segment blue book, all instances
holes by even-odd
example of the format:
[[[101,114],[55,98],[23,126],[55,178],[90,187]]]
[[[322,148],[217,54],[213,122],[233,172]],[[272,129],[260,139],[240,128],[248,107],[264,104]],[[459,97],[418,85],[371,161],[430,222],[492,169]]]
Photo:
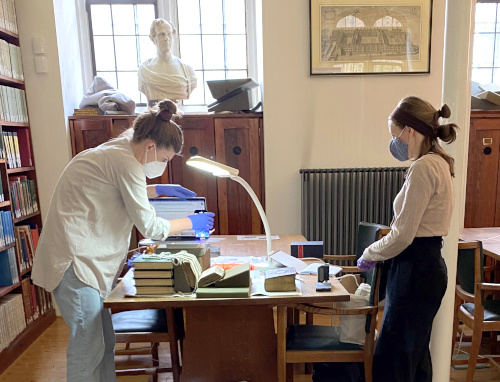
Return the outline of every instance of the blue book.
[[[11,268],[9,258],[7,251],[2,251],[4,252],[0,252],[0,286],[9,286],[14,284],[12,277]]]
[[[6,213],[9,211],[0,211],[0,215],[2,222],[2,231],[5,239],[5,243],[7,246],[10,242],[10,237],[8,233],[8,229],[6,219]]]

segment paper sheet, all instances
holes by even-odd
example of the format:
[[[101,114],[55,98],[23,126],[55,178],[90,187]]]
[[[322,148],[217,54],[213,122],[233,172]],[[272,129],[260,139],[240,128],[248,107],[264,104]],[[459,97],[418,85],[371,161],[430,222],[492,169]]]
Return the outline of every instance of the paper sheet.
[[[237,238],[237,240],[266,240],[266,236],[254,235],[245,235],[247,236],[238,235]],[[271,236],[271,240],[279,240],[279,236],[275,235],[277,236]]]
[[[324,265],[326,264],[317,263],[313,263],[309,265],[306,268],[299,272],[299,274],[308,274],[317,275],[319,266]],[[333,276],[341,272],[342,269],[343,268],[331,265],[329,267],[329,276]]]

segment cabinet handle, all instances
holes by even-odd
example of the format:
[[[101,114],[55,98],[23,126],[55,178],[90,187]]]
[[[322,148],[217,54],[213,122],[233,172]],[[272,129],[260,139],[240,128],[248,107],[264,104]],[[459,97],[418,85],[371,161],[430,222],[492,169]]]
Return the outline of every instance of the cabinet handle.
[[[233,147],[233,153],[236,155],[240,155],[242,151],[241,147],[240,146],[237,146]]]
[[[190,147],[189,151],[192,156],[197,155],[198,153],[198,148],[194,146]]]

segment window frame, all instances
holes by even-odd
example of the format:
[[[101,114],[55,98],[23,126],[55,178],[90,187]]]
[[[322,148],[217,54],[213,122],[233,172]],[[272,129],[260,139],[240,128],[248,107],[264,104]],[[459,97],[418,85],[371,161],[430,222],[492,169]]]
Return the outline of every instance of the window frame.
[[[85,0],[85,7],[87,14],[90,45],[91,62],[93,77],[97,76],[96,62],[94,44],[94,34],[93,36],[91,5],[101,5],[124,4],[129,4],[133,5],[142,4],[150,4],[154,6],[155,18],[158,18],[158,0]],[[114,41],[115,34],[113,29],[113,48],[115,51],[115,61],[114,65],[115,69],[114,73],[118,73],[116,59],[115,39]],[[136,106],[147,106],[147,103],[136,103]],[[117,78],[117,84],[118,82],[118,76]]]

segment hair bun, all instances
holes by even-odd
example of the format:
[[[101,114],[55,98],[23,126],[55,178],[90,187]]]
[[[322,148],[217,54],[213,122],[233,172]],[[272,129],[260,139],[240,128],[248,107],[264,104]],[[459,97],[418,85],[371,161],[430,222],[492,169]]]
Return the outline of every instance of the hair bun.
[[[446,104],[445,103],[439,111],[438,109],[438,113],[439,117],[445,118],[449,118],[451,115],[451,111],[448,105]]]
[[[176,105],[173,101],[167,99],[160,101],[157,105],[158,109],[157,116],[166,121],[170,121],[172,117],[176,114],[177,110],[177,106]]]

